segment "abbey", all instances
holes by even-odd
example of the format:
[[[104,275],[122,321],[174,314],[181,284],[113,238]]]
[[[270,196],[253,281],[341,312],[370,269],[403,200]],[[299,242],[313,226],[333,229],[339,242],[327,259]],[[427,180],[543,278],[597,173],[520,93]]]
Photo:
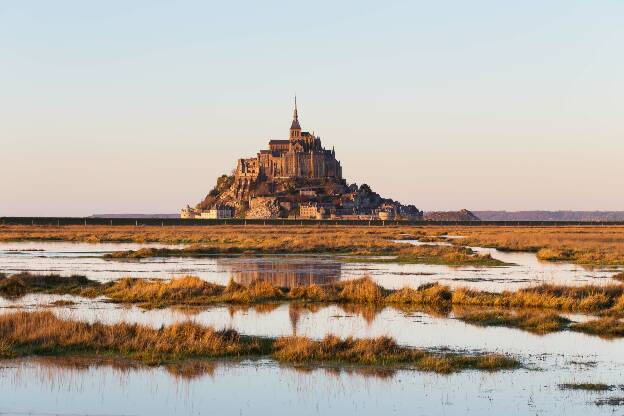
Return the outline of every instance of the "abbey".
[[[306,131],[302,131],[299,121],[297,106],[295,97],[295,106],[288,140],[269,140],[269,149],[260,151],[255,158],[239,159],[235,174],[234,185],[236,196],[241,199],[249,196],[254,184],[259,181],[294,178],[315,179],[322,179],[326,178],[338,180],[342,180],[342,169],[340,163],[335,156],[335,150],[328,150],[322,147],[320,138]]]
[[[269,140],[268,149],[258,151],[255,157],[238,159],[235,170],[229,175],[220,175],[215,186],[202,201],[193,208],[188,205],[181,210],[181,217],[213,219],[234,217],[243,218],[287,218],[296,219],[307,218],[326,219],[422,219],[422,213],[413,205],[404,205],[391,199],[383,198],[367,185],[349,184],[343,177],[342,167],[333,148],[329,150],[324,148],[319,137],[301,129],[298,114],[296,99],[287,140]]]

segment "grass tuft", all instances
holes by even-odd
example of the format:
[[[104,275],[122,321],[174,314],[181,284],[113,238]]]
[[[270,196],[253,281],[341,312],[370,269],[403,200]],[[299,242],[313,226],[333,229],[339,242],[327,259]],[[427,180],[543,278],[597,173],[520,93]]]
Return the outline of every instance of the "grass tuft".
[[[515,327],[535,333],[542,334],[554,332],[563,330],[569,325],[571,321],[552,312],[542,311],[519,311],[515,312],[504,310],[489,310],[481,311],[472,311],[456,312],[456,317],[465,322],[481,326],[494,326]]]
[[[615,318],[603,318],[586,322],[572,324],[570,328],[575,331],[595,335],[606,338],[624,337],[624,323],[622,320]]]
[[[46,275],[23,272],[9,276],[4,275],[0,280],[0,295],[6,297],[20,297],[26,294],[44,292],[48,293],[63,292],[71,292],[75,290],[98,284],[97,282],[92,281],[81,275],[62,276],[55,274]]]
[[[273,340],[259,337],[245,337],[233,330],[216,330],[188,322],[155,329],[141,325],[122,323],[111,325],[98,323],[92,324],[62,319],[49,312],[17,312],[0,316],[0,349],[3,358],[31,355],[79,355],[125,357],[137,360],[149,365],[168,364],[183,360],[227,357],[232,358],[254,357],[270,355],[279,362],[295,364],[339,364],[407,368],[445,373],[469,369],[496,370],[517,368],[521,364],[514,358],[496,354],[474,355],[455,353],[437,353],[399,346],[393,339],[386,337],[370,339],[342,339],[330,335],[319,341],[301,337],[284,337]],[[205,371],[199,365],[177,370],[187,375]]]
[[[559,388],[565,390],[574,390],[595,391],[612,391],[618,387],[614,385],[610,385],[602,383],[565,383],[559,385]]]

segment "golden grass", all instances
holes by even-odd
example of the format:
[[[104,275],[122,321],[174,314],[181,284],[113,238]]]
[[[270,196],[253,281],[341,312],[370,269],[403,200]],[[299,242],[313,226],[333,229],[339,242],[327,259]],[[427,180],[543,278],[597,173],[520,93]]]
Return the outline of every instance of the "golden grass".
[[[297,364],[337,362],[360,365],[375,366],[408,366],[423,371],[430,371],[442,373],[448,373],[468,368],[474,369],[491,370],[510,369],[518,366],[518,362],[514,359],[506,356],[493,354],[478,356],[451,353],[437,354],[422,350],[400,347],[393,339],[386,337],[380,337],[372,339],[359,340],[350,338],[342,339],[331,335],[326,337],[321,341],[313,341],[307,338],[297,337],[287,337],[281,338],[276,341],[273,355],[277,360]]]
[[[542,308],[617,316],[624,315],[624,285],[618,284],[601,286],[589,285],[575,287],[548,284],[500,293],[480,291],[463,288],[452,290],[447,286],[436,284],[426,284],[416,289],[406,288],[395,290],[385,289],[367,277],[324,285],[300,286],[289,288],[279,288],[265,281],[257,281],[245,286],[232,281],[226,286],[210,283],[191,276],[169,280],[152,280],[127,278],[103,284],[79,276],[78,283],[67,284],[65,278],[57,276],[41,285],[39,277],[22,281],[34,283],[32,291],[36,292],[77,294],[85,296],[105,296],[111,301],[121,303],[137,303],[146,307],[183,306],[199,306],[219,303],[242,304],[254,304],[290,301],[312,303],[370,304],[380,306],[424,306],[442,309],[457,305],[500,308]],[[20,286],[21,293],[29,292],[30,286]]]
[[[512,251],[535,251],[540,259],[548,261],[566,261],[578,264],[605,266],[619,266],[624,265],[624,226],[572,226],[550,227],[496,227],[480,226],[478,227],[447,227],[450,234],[457,234],[467,237],[460,240],[453,240],[454,244],[491,247]]]
[[[575,331],[599,336],[605,338],[624,337],[624,322],[620,319],[608,317],[581,323],[572,324],[570,328]]]
[[[341,225],[335,226],[261,226],[257,225],[241,226],[234,225],[220,226],[169,226],[165,227],[149,226],[61,226],[0,225],[0,241],[63,241],[86,242],[123,242],[185,244],[197,244],[220,247],[255,247],[280,251],[287,251],[290,246],[305,247],[310,251],[329,245],[333,247],[359,247],[364,249],[378,245],[385,246],[387,240],[415,238],[427,235],[428,231],[418,227],[391,226],[385,227],[357,227]]]
[[[200,245],[206,253],[211,250],[223,253],[234,252],[279,253],[297,252],[306,253],[330,252],[348,254],[393,253],[397,248],[392,240],[421,238],[425,241],[439,241],[442,234],[461,235],[466,239],[450,241],[462,245],[495,247],[506,250],[541,252],[539,257],[546,260],[564,260],[580,264],[597,265],[624,265],[624,226],[569,226],[547,227],[451,226],[412,226],[358,227],[341,225],[333,226],[203,226],[172,226],[168,227],[146,226],[137,227],[129,226],[6,226],[0,226],[0,241],[19,241],[24,240],[55,241],[163,243]],[[410,253],[404,253],[408,260]]]
[[[0,241],[19,241],[24,240],[47,241],[114,242],[164,243],[189,245],[184,248],[145,248],[134,251],[120,251],[106,257],[136,259],[159,256],[199,256],[223,254],[323,254],[357,256],[354,260],[361,261],[367,256],[393,256],[393,259],[367,259],[365,261],[459,265],[498,266],[505,264],[486,255],[479,255],[464,247],[415,246],[393,240],[414,239],[426,236],[427,232],[423,228],[398,226],[390,227],[312,226],[283,226],[269,227],[255,226],[216,226],[202,227],[198,226],[144,227],[120,226],[0,226]]]
[[[90,286],[97,286],[98,283],[90,280],[83,276],[78,275],[62,276],[55,274],[33,274],[24,272],[8,276],[4,275],[0,276],[0,295],[7,297],[18,297],[30,293],[44,292],[49,293],[55,293],[56,291],[64,293],[69,293],[77,289],[84,289]]]
[[[587,285],[577,287],[547,284],[543,284],[538,286],[521,289],[514,292],[505,291],[501,293],[494,293],[478,291],[467,289],[458,289],[453,292],[452,304],[511,308],[543,308],[590,313],[602,312],[619,313],[624,311],[624,285],[607,285],[603,286]]]
[[[260,339],[245,339],[234,331],[218,331],[191,323],[176,324],[156,330],[143,325],[121,323],[112,325],[107,325],[99,323],[91,324],[60,319],[50,312],[18,312],[0,316],[0,338],[8,342],[12,351],[17,355],[70,353],[111,354],[125,356],[142,361],[158,363],[163,361],[197,357],[232,357],[262,353],[264,348]]]
[[[348,313],[361,315],[371,323],[377,312],[388,306],[409,311],[415,308],[426,309],[435,315],[446,316],[453,308],[457,318],[465,322],[477,325],[514,327],[536,333],[547,333],[566,329],[604,337],[624,337],[624,324],[616,318],[624,316],[624,285],[571,287],[546,285],[523,289],[513,292],[494,293],[461,289],[452,290],[446,286],[435,284],[427,284],[416,289],[406,288],[395,290],[384,289],[368,278],[346,281],[325,285],[300,286],[288,289],[276,287],[267,282],[257,281],[245,287],[232,281],[226,286],[213,284],[191,276],[169,280],[124,279],[102,284],[80,277],[77,285],[71,277],[69,286],[65,278],[55,276],[50,282],[42,285],[39,278],[22,280],[35,283],[34,290],[38,292],[81,294],[86,293],[90,296],[104,296],[112,302],[138,304],[147,308],[174,306],[193,307],[224,303],[235,306],[262,308],[269,312],[277,307],[279,302],[291,302],[291,308],[312,307],[316,305],[338,304]],[[545,309],[549,309],[590,313],[600,313],[604,318],[577,324]],[[75,303],[63,300],[50,306],[68,306]],[[28,286],[24,286],[21,293],[28,293]]]
[[[494,259],[488,254],[479,254],[466,247],[426,245],[418,246],[390,241],[364,247],[357,244],[339,246],[317,243],[310,245],[308,240],[302,240],[297,244],[291,242],[287,247],[275,247],[270,244],[256,245],[229,245],[217,246],[193,245],[183,248],[176,249],[170,248],[142,248],[138,250],[119,251],[103,255],[107,259],[139,259],[153,257],[197,257],[227,254],[266,255],[277,254],[310,254],[341,255],[340,259],[345,262],[390,263],[435,264],[454,266],[468,265],[479,266],[503,266],[508,264],[501,261]]]
[[[462,321],[476,325],[483,326],[498,326],[519,328],[533,333],[542,334],[561,331],[567,328],[571,321],[550,311],[519,311],[497,310],[470,310],[468,311],[454,310],[455,316]]]
[[[271,339],[256,337],[244,337],[233,330],[219,331],[188,322],[155,329],[136,324],[121,323],[110,325],[98,323],[92,324],[61,319],[49,312],[17,312],[0,316],[0,349],[3,357],[34,355],[73,355],[126,357],[150,364],[165,364],[187,359],[236,358],[270,356],[279,362],[298,364],[309,364],[356,365],[407,368],[445,373],[468,369],[495,370],[516,368],[521,364],[514,358],[496,354],[479,355],[454,353],[438,353],[398,346],[394,340],[386,337],[371,339],[345,339],[329,336],[320,341],[299,337],[290,337]],[[195,365],[184,370],[187,377],[198,369]]]

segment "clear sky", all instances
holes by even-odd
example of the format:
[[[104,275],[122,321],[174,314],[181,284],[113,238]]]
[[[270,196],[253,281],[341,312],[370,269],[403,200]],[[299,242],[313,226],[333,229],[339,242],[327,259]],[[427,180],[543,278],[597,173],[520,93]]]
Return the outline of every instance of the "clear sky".
[[[212,187],[218,175],[232,171],[238,158],[252,156],[271,139],[286,138],[291,119],[293,94],[297,93],[302,127],[321,135],[325,146],[334,146],[348,181],[369,184],[379,193],[426,210],[459,209],[624,209],[624,4],[623,0],[429,1],[130,1],[0,0],[0,215],[88,215],[94,213],[174,213],[188,203],[195,205]]]

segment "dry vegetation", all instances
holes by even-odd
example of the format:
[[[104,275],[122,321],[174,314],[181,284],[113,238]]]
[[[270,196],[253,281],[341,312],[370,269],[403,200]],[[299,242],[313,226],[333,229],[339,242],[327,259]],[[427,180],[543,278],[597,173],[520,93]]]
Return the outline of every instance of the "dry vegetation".
[[[560,388],[566,390],[573,390],[596,391],[612,391],[616,389],[624,389],[624,386],[609,385],[602,383],[565,383],[559,385]]]
[[[135,259],[158,256],[200,256],[222,254],[324,254],[356,256],[359,262],[366,256],[392,256],[393,258],[367,258],[366,262],[387,262],[486,266],[500,266],[506,264],[493,259],[488,255],[479,255],[464,247],[413,246],[393,240],[423,237],[427,232],[415,227],[357,227],[335,226],[206,226],[137,227],[125,226],[0,226],[0,241],[18,241],[23,240],[93,242],[125,242],[187,244],[186,248],[151,248],[113,253],[109,258],[126,258]]]
[[[389,263],[432,264],[455,266],[467,265],[492,267],[504,266],[508,264],[492,258],[489,254],[479,254],[466,247],[425,245],[417,246],[387,241],[385,245],[378,244],[364,248],[356,245],[349,246],[335,247],[330,244],[322,244],[304,240],[296,244],[291,243],[285,247],[253,246],[214,246],[192,245],[181,249],[161,248],[143,248],[138,250],[120,251],[104,255],[108,259],[138,259],[150,257],[198,257],[225,254],[265,255],[276,254],[309,254],[340,255],[341,260],[347,262]]]
[[[442,373],[448,373],[468,368],[475,369],[489,370],[508,369],[517,367],[518,363],[515,359],[501,355],[490,354],[477,356],[451,353],[437,354],[422,350],[400,347],[393,339],[386,337],[360,340],[349,338],[343,339],[333,336],[327,336],[321,341],[313,341],[307,338],[299,337],[286,337],[278,339],[275,344],[274,358],[280,361],[296,364],[337,362],[360,365],[377,366],[407,366],[424,371],[432,371]]]
[[[540,334],[561,331],[568,327],[571,321],[555,313],[547,311],[519,311],[497,310],[482,310],[464,311],[458,310],[454,311],[457,318],[465,322],[481,326],[499,326],[519,328],[531,332]]]
[[[624,397],[607,397],[609,398],[604,398],[596,400],[594,403],[598,406],[623,406],[624,404]]]
[[[610,318],[608,317],[600,319],[581,323],[572,324],[570,328],[575,331],[595,335],[606,338],[624,337],[624,322],[617,318]]]
[[[373,255],[403,255],[405,261],[414,261],[409,257],[439,257],[440,253],[428,253],[399,246],[391,240],[417,238],[425,241],[438,241],[445,234],[466,236],[465,240],[452,240],[455,244],[494,247],[504,250],[536,252],[541,259],[556,261],[563,260],[579,264],[624,266],[624,226],[594,226],[522,227],[474,226],[453,227],[449,226],[394,226],[382,227],[324,226],[265,226],[170,226],[166,227],[148,226],[0,226],[0,241],[23,241],[127,242],[183,244],[194,245],[204,254],[215,253],[323,253]],[[440,249],[449,257],[439,262],[463,264],[465,253]],[[153,255],[151,252],[131,253],[130,256]],[[486,261],[483,265],[495,265]]]
[[[88,279],[84,276],[79,275],[63,276],[52,274],[45,275],[26,273],[27,272],[7,276],[4,274],[0,274],[0,295],[7,297],[19,297],[29,293],[72,293],[84,290],[90,287],[96,287],[100,284]]]
[[[624,285],[570,287],[550,285],[542,285],[511,292],[496,293],[461,289],[452,290],[446,286],[435,284],[427,284],[416,289],[408,288],[389,290],[378,285],[369,278],[365,278],[324,285],[300,286],[289,288],[276,287],[267,282],[257,281],[245,286],[232,281],[226,286],[219,285],[188,276],[167,281],[127,278],[107,283],[100,283],[78,276],[69,277],[72,284],[67,284],[64,278],[57,276],[47,285],[40,285],[41,277],[22,273],[18,277],[20,284],[20,294],[28,293],[31,279],[34,284],[32,291],[93,297],[103,296],[110,302],[137,304],[148,309],[169,306],[193,307],[220,304],[243,305],[262,305],[270,310],[279,302],[291,302],[292,307],[331,304],[338,304],[359,313],[362,307],[366,308],[363,316],[372,319],[376,312],[387,306],[403,309],[426,308],[440,314],[448,314],[453,307],[457,318],[474,325],[515,327],[536,333],[545,333],[564,330],[570,330],[605,337],[624,337],[624,322],[619,320],[624,314]],[[599,314],[601,318],[582,323],[573,323],[549,310]],[[3,278],[2,282],[12,281],[13,276]],[[5,287],[13,288],[15,284],[9,284]],[[12,289],[8,295],[16,293]],[[74,280],[82,283],[73,284]]]
[[[323,285],[299,286],[288,288],[277,287],[265,281],[256,281],[246,286],[232,281],[225,286],[207,282],[196,277],[190,276],[168,280],[157,280],[126,278],[107,283],[100,283],[78,275],[65,278],[57,276],[45,285],[38,283],[46,277],[23,273],[18,275],[2,278],[0,288],[4,285],[11,290],[3,294],[13,295],[15,283],[9,283],[16,279],[20,282],[20,294],[35,292],[78,295],[88,297],[105,296],[112,301],[122,303],[137,303],[146,307],[183,306],[198,306],[218,303],[249,304],[290,301],[313,303],[344,303],[386,305],[413,305],[449,308],[454,305],[502,308],[544,308],[572,312],[597,313],[607,316],[624,316],[624,284],[599,286],[589,285],[575,287],[547,284],[499,293],[460,288],[453,290],[446,286],[438,284],[425,284],[415,289],[409,288],[390,290],[383,288],[367,277]],[[67,284],[65,279],[80,282],[76,284]]]
[[[535,251],[540,259],[551,261],[566,261],[578,264],[606,266],[619,266],[624,265],[624,226],[572,226],[550,227],[493,227],[482,226],[478,227],[447,227],[449,234],[458,234],[467,238],[453,241],[457,244],[492,247],[512,251]]]
[[[326,226],[260,226],[256,225],[242,226],[169,226],[165,227],[151,226],[60,226],[42,226],[0,225],[0,241],[51,241],[96,242],[122,242],[184,244],[198,244],[206,246],[229,247],[259,247],[278,251],[301,246],[311,251],[315,248],[333,247],[340,251],[341,247],[357,247],[365,249],[379,245],[386,246],[387,239],[412,238],[428,235],[427,229],[416,227],[380,227]],[[433,230],[430,235],[434,235],[438,231]]]
[[[98,323],[92,324],[61,319],[49,312],[18,312],[0,316],[0,353],[4,358],[33,355],[73,355],[125,357],[149,364],[168,364],[190,359],[229,358],[249,358],[269,356],[279,362],[301,365],[314,365],[319,364],[376,366],[413,369],[446,373],[467,369],[495,370],[517,368],[520,364],[516,359],[498,354],[479,355],[454,353],[438,353],[399,346],[394,340],[384,337],[372,339],[340,339],[330,335],[319,342],[300,337],[272,339],[244,336],[233,330],[219,331],[188,322],[155,329],[140,325],[123,323],[108,325]]]

